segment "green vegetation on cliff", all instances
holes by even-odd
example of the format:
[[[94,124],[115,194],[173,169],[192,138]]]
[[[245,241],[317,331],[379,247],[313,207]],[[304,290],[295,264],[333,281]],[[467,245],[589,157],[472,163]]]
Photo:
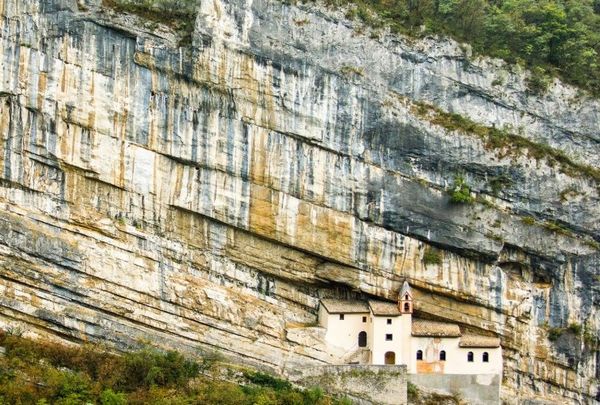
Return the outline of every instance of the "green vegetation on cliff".
[[[133,352],[117,355],[95,346],[69,347],[54,343],[32,341],[16,334],[0,331],[0,346],[5,353],[0,355],[0,405],[17,404],[50,404],[65,405],[92,404],[111,405],[140,404],[229,404],[233,405],[256,404],[322,404],[347,404],[347,400],[338,401],[327,396],[318,388],[304,390],[294,389],[289,382],[267,374],[250,370],[241,371],[218,364],[214,355],[205,355],[201,361],[193,361],[174,351],[163,352],[149,347]]]
[[[363,0],[325,0],[327,4],[335,6],[351,5],[346,17],[359,19],[375,27],[390,26],[393,31],[415,36],[434,34],[447,35],[459,41],[471,44],[476,53],[502,58],[510,63],[517,63],[527,67],[532,71],[527,84],[533,92],[543,92],[550,82],[549,78],[555,75],[570,83],[590,91],[596,95],[600,95],[600,0]],[[155,22],[165,23],[181,30],[189,37],[194,23],[197,0],[102,0],[104,6],[123,12],[130,12]]]
[[[537,143],[506,129],[484,126],[458,114],[445,112],[436,106],[424,103],[414,103],[411,109],[417,116],[442,127],[449,131],[458,131],[478,137],[484,141],[486,148],[501,151],[506,155],[510,154],[516,156],[525,153],[529,156],[538,160],[545,159],[550,166],[558,166],[562,172],[571,176],[586,177],[600,183],[600,170],[592,166],[573,161],[568,155],[561,150],[542,143]],[[464,183],[464,179],[458,178],[452,188],[453,192],[458,190],[461,194],[452,196],[454,202],[470,202],[461,200],[462,195],[466,198],[470,191]]]
[[[528,85],[532,91],[542,91],[547,87],[550,75],[557,75],[567,82],[589,90],[596,95],[600,94],[600,0],[362,0],[350,0],[352,6],[347,16],[360,19],[372,26],[388,25],[395,31],[414,36],[433,34],[449,35],[459,41],[470,43],[476,53],[502,58],[509,62],[524,65],[532,70]],[[329,4],[337,6],[348,5],[348,0],[326,0]]]
[[[138,15],[143,18],[152,22],[165,24],[179,31],[183,34],[180,45],[191,43],[191,35],[193,31],[195,21],[197,0],[102,0],[102,5],[120,12],[130,13]]]

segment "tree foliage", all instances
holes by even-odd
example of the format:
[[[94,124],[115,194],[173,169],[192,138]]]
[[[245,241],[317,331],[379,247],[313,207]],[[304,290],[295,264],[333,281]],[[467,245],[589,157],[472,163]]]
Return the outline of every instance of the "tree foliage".
[[[600,95],[600,0],[351,0],[359,12],[349,13],[376,25],[382,22],[391,26],[393,30],[412,35],[443,34],[471,44],[477,53],[502,58],[511,63],[518,63],[532,69],[533,73],[529,81],[533,91],[544,91],[552,75],[560,76],[565,81],[589,90],[596,95]],[[373,12],[381,18],[377,22],[365,9]],[[342,0],[329,0],[335,4],[343,4]]]
[[[218,358],[211,351],[205,354],[210,358],[208,362],[192,360],[175,351],[162,351],[149,347],[119,355],[108,352],[97,346],[71,347],[49,342],[37,342],[0,330],[0,347],[5,348],[5,355],[0,356],[0,404],[46,404],[69,405],[96,404],[104,405],[181,404],[214,404],[247,405],[261,404],[340,405],[349,403],[343,399],[337,400],[326,395],[318,388],[303,390],[294,387],[287,381],[262,372],[247,371],[234,382],[219,380],[219,376],[236,374],[235,369],[213,364]]]

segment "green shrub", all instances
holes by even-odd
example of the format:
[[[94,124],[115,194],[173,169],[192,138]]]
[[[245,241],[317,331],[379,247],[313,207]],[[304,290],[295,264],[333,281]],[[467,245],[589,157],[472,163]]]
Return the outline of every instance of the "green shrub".
[[[311,404],[315,404],[324,397],[324,393],[322,389],[319,387],[313,387],[304,391],[305,403]]]
[[[126,395],[123,393],[116,393],[111,389],[106,389],[101,393],[100,398],[100,405],[126,405],[127,403]]]
[[[289,390],[292,388],[291,383],[287,381],[273,376],[262,372],[245,372],[244,375],[247,380],[252,383],[258,385],[275,389],[277,391]]]
[[[407,385],[407,394],[409,403],[413,403],[417,402],[420,396],[420,393],[418,387],[414,384],[408,380]]]
[[[199,364],[174,351],[163,352],[153,348],[148,348],[118,356],[92,346],[78,347],[67,347],[55,343],[35,342],[18,336],[6,334],[0,330],[0,344],[7,348],[7,355],[0,357],[0,404],[79,405],[90,403],[104,405],[143,405],[147,404],[162,405],[188,405],[193,403],[220,404],[296,405],[337,404],[351,403],[344,399],[334,400],[317,387],[305,391],[293,388],[290,382],[262,372],[245,371],[247,386],[213,379],[231,369],[219,370],[210,378],[199,374]],[[214,359],[220,356],[208,353],[206,357]],[[216,362],[210,362],[211,366],[216,366]],[[69,368],[64,368],[63,364],[69,364]]]
[[[441,254],[439,250],[430,246],[426,246],[426,247],[423,254],[423,263],[426,265],[438,265],[442,263],[442,259]]]
[[[580,336],[582,332],[583,329],[581,324],[577,323],[571,323],[570,325],[569,323],[568,330],[570,331],[577,336]]]
[[[463,204],[468,204],[473,203],[475,199],[471,196],[471,192],[470,188],[466,183],[462,176],[456,176],[450,191],[450,201],[454,203]]]
[[[211,404],[232,405],[238,405],[246,402],[246,396],[242,388],[235,384],[227,382],[217,381],[205,386],[200,396],[201,403]]]
[[[548,331],[548,339],[551,341],[556,341],[564,332],[564,328],[556,327],[550,327]]]
[[[530,75],[527,79],[526,83],[528,88],[532,93],[537,94],[542,94],[547,90],[550,83],[550,79],[546,72],[541,66],[536,66],[531,69]]]
[[[123,379],[121,384],[122,389],[129,390],[142,386],[149,387],[154,385],[159,386],[167,386],[186,385],[189,380],[195,377],[199,374],[200,368],[199,364],[194,361],[188,360],[181,354],[175,351],[161,352],[155,349],[149,347],[140,351],[131,353],[127,353],[123,356],[124,362]]]
[[[527,225],[531,226],[535,224],[536,222],[534,218],[529,216],[527,217],[523,217],[521,218],[521,222]]]

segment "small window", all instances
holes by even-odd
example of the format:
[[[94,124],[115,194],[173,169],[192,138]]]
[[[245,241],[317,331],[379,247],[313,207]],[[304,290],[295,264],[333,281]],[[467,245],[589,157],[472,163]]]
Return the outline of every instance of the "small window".
[[[408,300],[409,298],[408,294],[405,295],[405,300]]]
[[[446,353],[443,349],[441,352],[440,350],[440,354],[439,357],[440,361],[446,361]]]
[[[410,311],[410,307],[409,303],[405,303],[404,306],[404,310],[405,312],[409,312]]]
[[[423,354],[422,350],[418,350],[416,353],[416,359],[419,360],[423,360]]]
[[[365,323],[367,322],[367,317],[365,316],[362,317],[362,322]]]
[[[483,363],[484,362],[489,362],[489,356],[488,352],[484,352],[482,356]]]
[[[468,362],[472,362],[474,361],[474,357],[473,352],[468,352],[467,360]]]
[[[344,320],[344,314],[339,314],[339,318],[340,320]]]
[[[391,334],[386,334],[385,336],[385,340],[388,341],[392,341],[393,339],[393,335]]]
[[[391,325],[392,323],[392,319],[387,319],[387,325]]]

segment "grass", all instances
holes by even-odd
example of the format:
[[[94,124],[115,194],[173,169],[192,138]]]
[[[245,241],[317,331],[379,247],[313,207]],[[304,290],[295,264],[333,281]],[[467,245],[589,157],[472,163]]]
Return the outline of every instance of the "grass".
[[[567,236],[573,236],[573,234],[570,230],[559,224],[553,221],[547,221],[542,224],[544,228],[545,228],[550,231],[555,233]]]
[[[33,341],[22,337],[18,329],[10,332],[0,331],[0,346],[5,348],[5,355],[0,357],[0,404],[43,404],[72,405],[86,403],[108,405],[143,404],[229,404],[233,405],[258,404],[311,404],[328,405],[349,403],[346,399],[338,400],[326,395],[317,387],[307,390],[296,389],[287,381],[258,371],[245,371],[235,382],[219,380],[219,376],[226,374],[230,369],[217,362],[218,357],[207,353],[202,359],[189,359],[175,351],[163,351],[150,347],[120,355],[110,352],[99,346],[88,345],[72,347],[54,343]]]
[[[539,160],[545,159],[551,167],[558,166],[563,173],[573,177],[587,177],[598,183],[600,182],[600,170],[594,167],[575,162],[562,151],[545,144],[536,143],[516,134],[512,133],[507,130],[478,124],[471,120],[458,114],[449,113],[429,104],[418,102],[413,105],[412,112],[416,115],[434,124],[442,127],[449,131],[459,131],[480,138],[488,149],[500,150],[507,155],[517,156],[526,152],[529,157]]]

